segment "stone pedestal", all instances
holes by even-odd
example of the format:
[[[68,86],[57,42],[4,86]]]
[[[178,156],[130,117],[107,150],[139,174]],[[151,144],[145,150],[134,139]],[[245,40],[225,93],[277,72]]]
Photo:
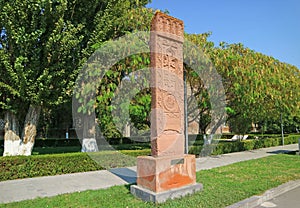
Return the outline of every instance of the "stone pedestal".
[[[137,185],[131,186],[131,193],[145,201],[160,202],[190,194],[202,189],[202,185],[196,183],[196,173],[195,156],[184,154],[184,147],[185,143],[184,132],[184,98],[183,75],[183,22],[179,20],[159,12],[157,12],[154,17],[151,24],[151,37],[150,41],[151,61],[151,90],[152,94],[151,109],[151,156],[138,157],[137,162]]]
[[[195,182],[195,155],[185,155],[181,157],[166,156],[158,157],[146,156],[142,157],[138,157],[137,170],[138,174],[137,183],[139,186],[150,190],[154,192],[161,192],[197,183]]]
[[[202,189],[202,185],[196,183],[196,176],[195,155],[183,155],[182,157],[164,156],[158,157],[148,156],[144,156],[138,157],[137,170],[138,175],[137,180],[137,186],[131,186],[131,193],[140,198],[144,200],[159,203],[164,202],[168,199],[172,199],[184,196],[188,194],[193,194],[193,193]]]

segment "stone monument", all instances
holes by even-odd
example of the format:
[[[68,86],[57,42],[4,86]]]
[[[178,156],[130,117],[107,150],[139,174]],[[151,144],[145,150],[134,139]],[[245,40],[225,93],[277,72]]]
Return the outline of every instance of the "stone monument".
[[[196,171],[195,156],[184,153],[185,138],[184,133],[184,96],[183,73],[183,43],[184,39],[183,22],[177,19],[160,12],[157,12],[152,20],[151,25],[150,50],[151,54],[151,90],[152,94],[151,109],[151,156],[141,156],[137,158],[137,185],[131,185],[131,193],[145,201],[150,201],[159,203],[171,199],[194,193],[194,192],[202,189],[202,185],[196,183]]]

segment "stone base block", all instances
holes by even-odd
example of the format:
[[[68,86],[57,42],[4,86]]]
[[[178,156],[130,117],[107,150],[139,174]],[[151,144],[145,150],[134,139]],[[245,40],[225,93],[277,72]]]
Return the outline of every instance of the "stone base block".
[[[141,156],[137,158],[137,186],[147,189],[156,193],[178,188],[185,186],[191,185],[196,183],[196,174],[195,155],[178,155],[176,156],[167,156],[161,157],[145,156]]]
[[[157,193],[144,188],[140,187],[136,185],[132,185],[130,188],[132,194],[137,197],[145,201],[157,203],[162,203],[169,199],[179,198],[187,195],[192,194],[203,189],[203,185],[201,184],[196,183],[196,184],[185,186],[180,188],[172,189],[163,192]]]

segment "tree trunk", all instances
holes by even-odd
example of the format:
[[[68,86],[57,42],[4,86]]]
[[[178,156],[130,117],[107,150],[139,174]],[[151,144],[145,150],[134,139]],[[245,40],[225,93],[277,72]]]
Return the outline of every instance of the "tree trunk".
[[[37,127],[41,110],[41,107],[39,106],[30,105],[29,109],[26,116],[23,130],[22,135],[22,139],[23,137],[19,150],[19,155],[27,155],[25,156],[31,155],[32,150],[34,145],[35,139],[37,132]]]
[[[4,129],[5,133],[4,138],[4,149],[3,156],[14,156],[18,154],[20,143],[21,141],[19,135],[19,126],[18,121],[16,117],[13,113],[9,112],[6,112],[5,117],[5,127]]]
[[[96,125],[95,116],[93,115],[84,115],[83,134],[82,147],[81,151],[84,152],[95,152],[99,151],[98,148],[97,142],[95,137],[96,135]]]

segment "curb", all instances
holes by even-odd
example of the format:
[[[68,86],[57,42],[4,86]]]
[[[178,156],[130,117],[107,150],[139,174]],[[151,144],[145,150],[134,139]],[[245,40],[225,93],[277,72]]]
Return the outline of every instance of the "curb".
[[[296,188],[300,186],[300,180],[295,180],[297,181],[291,181],[283,184],[275,188],[268,190],[264,193],[263,194],[258,196],[256,195],[241,201],[229,206],[226,207],[229,208],[253,208],[258,206],[263,203],[284,193]]]

